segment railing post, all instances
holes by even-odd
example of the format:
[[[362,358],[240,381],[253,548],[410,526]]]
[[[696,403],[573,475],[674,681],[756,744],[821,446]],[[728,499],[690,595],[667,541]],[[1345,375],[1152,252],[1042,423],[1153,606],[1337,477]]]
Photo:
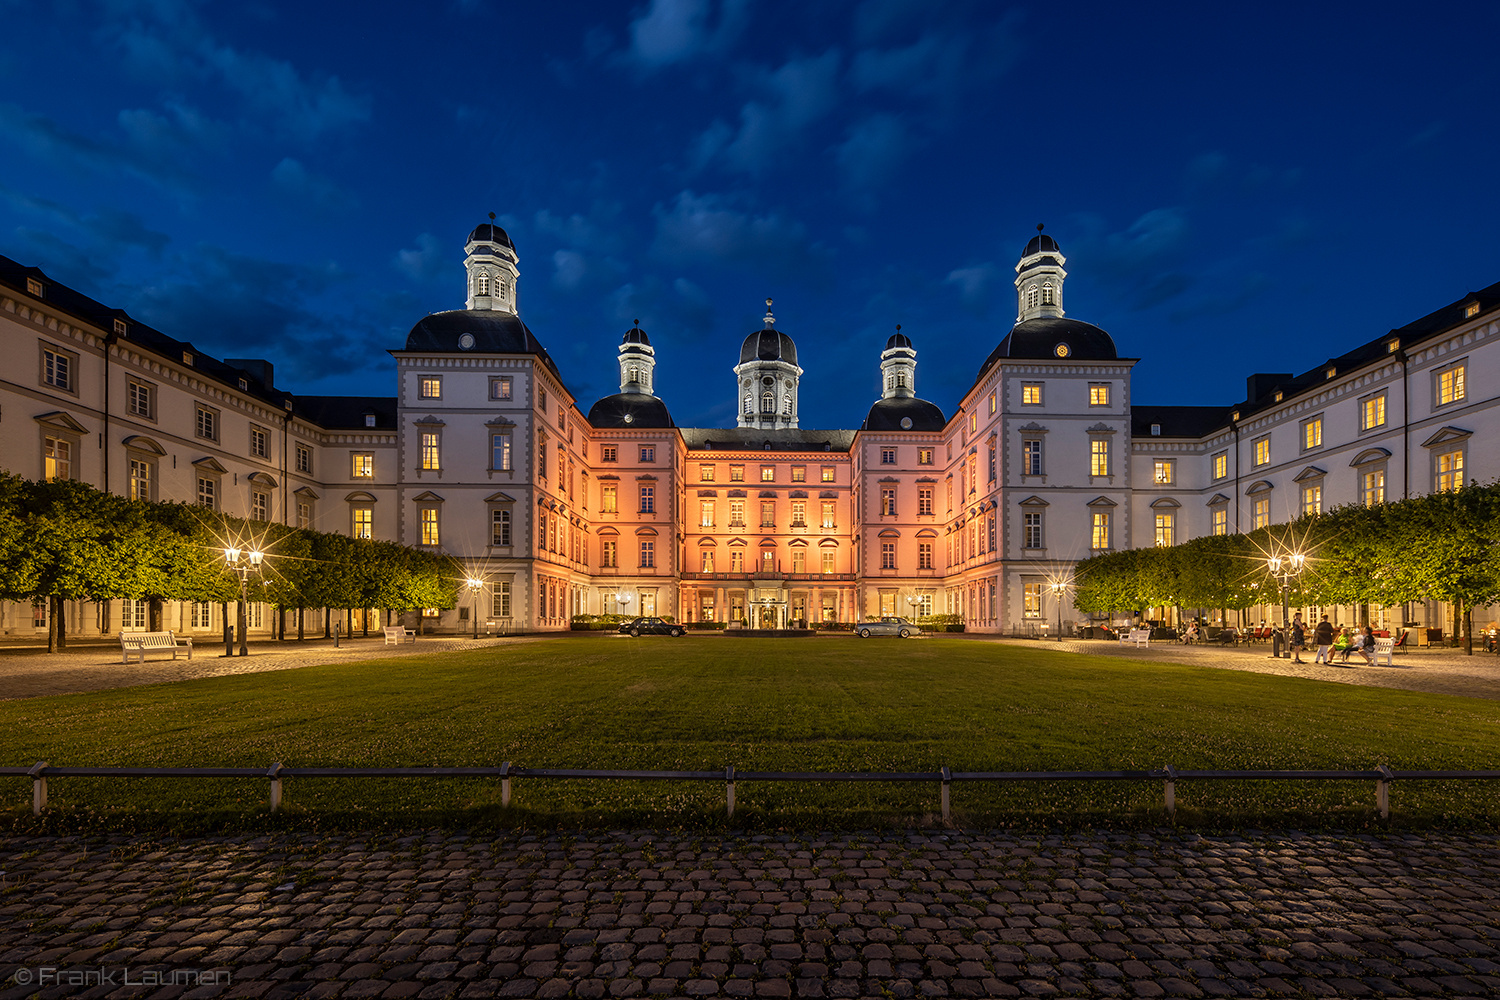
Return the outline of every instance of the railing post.
[[[511,792],[511,781],[509,774],[511,765],[508,761],[501,764],[501,800],[502,808],[506,808],[510,806]]]
[[[1377,770],[1383,775],[1377,782],[1376,792],[1377,806],[1381,820],[1389,820],[1389,789],[1390,783],[1394,778],[1394,772],[1385,764],[1379,764]]]
[[[732,764],[726,767],[726,773],[725,777],[726,783],[727,819],[732,819],[734,814],[736,793],[735,788],[735,770]]]
[[[271,779],[270,790],[270,809],[273,813],[279,810],[282,800],[282,781],[280,775],[283,765],[279,763],[273,763],[266,775]]]
[[[30,770],[30,774],[33,778],[33,810],[34,816],[40,816],[42,812],[46,808],[48,796],[47,780],[44,773],[49,763],[45,761],[38,761]]]
[[[1174,767],[1168,763],[1165,768],[1165,781],[1164,796],[1166,812],[1169,818],[1175,818],[1175,787],[1176,773]]]
[[[950,804],[950,793],[951,771],[945,764],[941,769],[941,816],[944,823],[948,823],[951,819]]]

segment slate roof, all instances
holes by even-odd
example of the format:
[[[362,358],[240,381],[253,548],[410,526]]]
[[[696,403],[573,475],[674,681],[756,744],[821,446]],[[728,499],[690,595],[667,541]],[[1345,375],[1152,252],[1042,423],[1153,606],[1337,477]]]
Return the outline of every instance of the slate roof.
[[[657,397],[644,393],[621,393],[600,399],[590,410],[587,418],[590,425],[596,428],[669,428],[675,426],[664,402]]]
[[[772,430],[752,428],[681,428],[680,432],[689,451],[831,451],[847,452],[852,447],[856,430],[782,429]]]

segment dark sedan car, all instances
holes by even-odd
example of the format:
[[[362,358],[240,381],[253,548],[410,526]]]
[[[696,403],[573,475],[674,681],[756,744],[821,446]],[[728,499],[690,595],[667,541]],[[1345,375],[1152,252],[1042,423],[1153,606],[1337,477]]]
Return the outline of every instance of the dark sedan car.
[[[618,631],[633,636],[638,636],[648,634],[659,634],[675,636],[685,635],[685,629],[681,626],[664,620],[658,617],[640,617],[620,625]]]

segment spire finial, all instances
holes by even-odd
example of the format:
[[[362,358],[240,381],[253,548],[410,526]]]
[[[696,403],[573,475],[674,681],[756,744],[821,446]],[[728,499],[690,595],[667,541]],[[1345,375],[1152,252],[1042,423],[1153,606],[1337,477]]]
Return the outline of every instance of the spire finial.
[[[1038,223],[1036,227],[1038,234],[1042,232],[1044,228],[1044,223]]]
[[[773,300],[769,297],[765,299],[767,310],[764,319],[765,328],[771,328],[775,321],[771,309]]]
[[[895,328],[898,332],[901,330],[902,326],[898,323]]]
[[[488,216],[492,224],[496,221],[496,214],[493,212],[489,212]]]
[[[640,319],[637,318],[633,319],[633,325],[638,328],[639,326],[639,320]]]

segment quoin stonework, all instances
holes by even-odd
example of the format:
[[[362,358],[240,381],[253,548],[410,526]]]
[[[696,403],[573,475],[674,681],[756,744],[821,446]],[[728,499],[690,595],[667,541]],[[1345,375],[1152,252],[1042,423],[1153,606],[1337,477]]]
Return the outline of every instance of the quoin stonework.
[[[1017,322],[977,365],[973,386],[947,410],[918,396],[920,339],[899,330],[869,351],[884,388],[856,428],[805,428],[799,417],[800,366],[793,334],[780,330],[769,299],[762,326],[724,349],[724,389],[735,398],[735,427],[685,428],[674,423],[648,332],[635,324],[618,345],[619,392],[596,401],[575,399],[541,339],[522,321],[520,256],[503,228],[483,223],[466,239],[464,308],[424,316],[390,353],[400,380],[397,397],[298,396],[276,387],[272,360],[216,358],[52,280],[43,271],[0,256],[0,343],[11,362],[0,377],[0,468],[28,478],[74,478],[129,497],[205,504],[234,515],[427,547],[455,555],[485,587],[476,601],[430,616],[433,627],[468,630],[473,606],[487,629],[565,629],[575,614],[630,613],[778,628],[887,615],[960,614],[971,631],[1007,632],[1078,616],[1048,588],[1090,554],[1256,528],[1347,503],[1379,503],[1457,486],[1500,469],[1500,411],[1482,373],[1500,372],[1500,283],[1465,295],[1418,320],[1356,344],[1303,373],[1247,373],[1246,399],[1223,406],[1134,406],[1131,367],[1108,332],[1065,313],[1066,256],[1049,234],[1029,241],[1016,265]],[[137,601],[66,604],[69,632],[86,635],[147,628],[147,610]],[[160,627],[215,635],[222,627],[219,606],[169,603]],[[0,602],[0,633],[46,633],[46,607]],[[1373,620],[1442,623],[1450,610],[1439,604],[1372,611]],[[251,606],[251,632],[271,630],[270,609]]]

